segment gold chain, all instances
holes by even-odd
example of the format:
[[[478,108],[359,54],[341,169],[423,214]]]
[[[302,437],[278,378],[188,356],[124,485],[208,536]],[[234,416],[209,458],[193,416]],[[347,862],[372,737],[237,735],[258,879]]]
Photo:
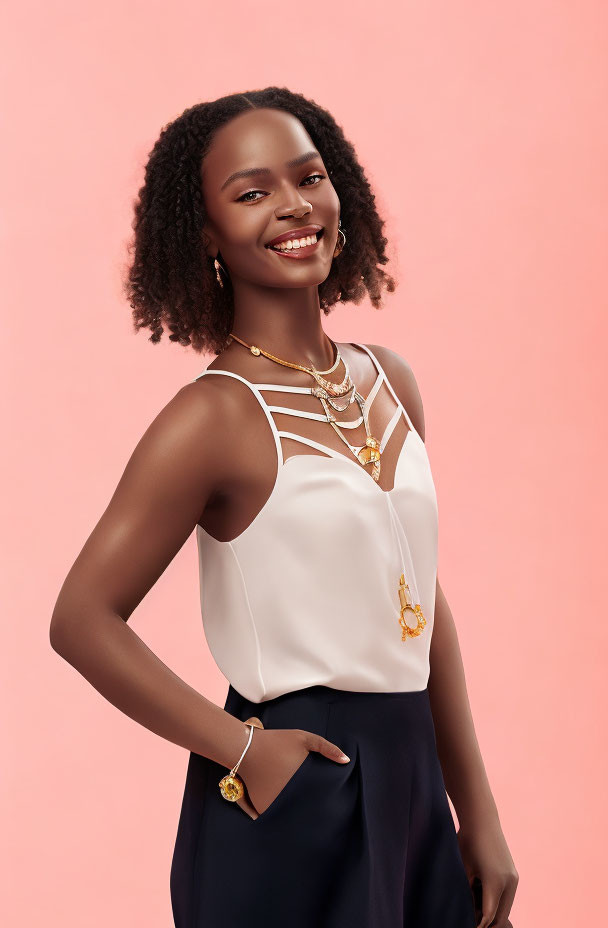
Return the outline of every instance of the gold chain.
[[[327,371],[319,371],[314,368],[287,361],[277,357],[255,345],[247,343],[231,332],[230,337],[245,347],[255,356],[263,355],[278,364],[302,371],[313,377],[319,386],[311,389],[311,393],[320,400],[329,423],[362,466],[372,463],[372,477],[377,483],[380,475],[381,457],[380,443],[371,433],[364,399],[358,392],[352,380],[346,360],[341,357],[337,344],[329,339],[335,349],[336,357],[333,366]],[[337,425],[335,417],[328,408],[328,403],[338,411],[344,411],[350,403],[356,400],[359,405],[366,433],[366,443],[358,449],[350,444]],[[339,384],[326,380],[322,375],[335,369],[341,359],[344,365],[345,375],[343,381]],[[342,397],[353,390],[351,398],[344,407],[339,407],[333,402],[333,398]]]
[[[364,466],[372,462],[372,476],[375,481],[379,481],[381,452],[380,443],[371,434],[364,398],[358,392],[352,380],[346,360],[342,359],[345,369],[345,379],[338,385],[324,379],[321,375],[335,370],[341,358],[338,346],[329,338],[336,351],[336,358],[332,367],[326,371],[321,371],[281,359],[254,345],[249,345],[231,332],[230,336],[257,356],[261,354],[281,365],[300,370],[314,377],[319,386],[311,388],[311,393],[320,400],[329,423],[356,458]],[[355,399],[359,404],[367,436],[365,445],[358,450],[350,444],[337,425],[335,417],[329,408],[328,403],[335,409],[339,409],[332,401],[332,397],[341,396],[353,389],[353,395],[346,405],[340,408],[341,412]],[[409,586],[405,581],[403,572],[400,577],[398,592],[400,603],[399,623],[402,631],[402,641],[419,636],[427,623],[420,604],[413,604]],[[414,629],[406,623],[406,611],[410,611],[416,616],[417,624]]]
[[[245,347],[249,349],[252,354],[256,356],[262,355],[284,366],[300,370],[307,373],[315,378],[320,385],[331,391],[333,396],[339,396],[349,391],[353,386],[352,381],[347,386],[348,376],[348,369],[345,362],[346,375],[341,384],[336,384],[330,381],[325,380],[321,375],[335,370],[341,358],[338,346],[330,340],[336,351],[336,358],[331,368],[327,371],[319,371],[312,367],[308,367],[291,362],[286,361],[277,357],[253,344],[249,345],[231,332],[230,337],[234,339]]]

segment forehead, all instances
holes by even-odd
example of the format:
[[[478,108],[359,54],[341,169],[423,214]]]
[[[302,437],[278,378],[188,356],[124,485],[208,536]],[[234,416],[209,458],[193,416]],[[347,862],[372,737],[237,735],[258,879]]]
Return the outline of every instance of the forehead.
[[[214,184],[226,177],[235,169],[251,167],[280,167],[290,158],[316,147],[301,122],[293,115],[285,111],[262,108],[244,111],[217,130],[202,164],[203,180]]]

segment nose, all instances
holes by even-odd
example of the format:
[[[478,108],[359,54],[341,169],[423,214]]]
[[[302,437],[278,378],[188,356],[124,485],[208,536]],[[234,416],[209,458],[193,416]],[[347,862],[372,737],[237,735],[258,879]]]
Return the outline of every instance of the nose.
[[[311,203],[304,198],[300,193],[296,191],[291,205],[278,208],[275,212],[276,217],[279,218],[292,216],[299,219],[311,212],[313,208]]]

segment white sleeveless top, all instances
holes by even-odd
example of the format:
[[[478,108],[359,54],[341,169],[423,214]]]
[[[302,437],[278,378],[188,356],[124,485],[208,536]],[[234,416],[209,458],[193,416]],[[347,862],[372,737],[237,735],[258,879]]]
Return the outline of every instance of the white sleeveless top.
[[[438,522],[437,499],[426,448],[373,352],[363,344],[351,343],[365,350],[375,365],[378,376],[365,402],[368,411],[384,382],[397,407],[381,438],[382,451],[402,415],[409,428],[398,457],[393,488],[385,491],[344,446],[345,454],[307,437],[277,429],[272,412],[328,421],[325,415],[288,407],[267,405],[261,393],[267,391],[310,394],[312,388],[250,382],[234,372],[207,369],[194,380],[206,375],[232,376],[246,384],[258,399],[274,436],[278,461],[273,491],[253,521],[232,541],[219,541],[197,524],[201,608],[206,641],[219,669],[237,691],[251,701],[260,702],[297,689],[318,684],[341,689],[372,692],[416,691],[426,688],[430,670],[429,655],[434,616],[437,567]],[[420,604],[426,623],[417,637],[407,637],[400,622],[400,578],[403,573],[414,604]],[[305,453],[283,458],[281,437],[303,442],[323,454]],[[402,614],[409,627],[416,628],[416,615],[409,609]]]

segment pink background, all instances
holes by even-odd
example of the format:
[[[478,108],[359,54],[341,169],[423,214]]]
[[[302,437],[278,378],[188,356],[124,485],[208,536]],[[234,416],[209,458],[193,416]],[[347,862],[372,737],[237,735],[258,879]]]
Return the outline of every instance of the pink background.
[[[170,925],[169,870],[187,764],[187,752],[153,735],[115,709],[49,647],[48,624],[61,582],[108,502],[135,443],[163,405],[212,360],[164,340],[158,347],[132,332],[130,309],[120,294],[120,277],[142,165],[162,126],[193,103],[277,83],[308,95],[332,111],[354,144],[377,194],[400,284],[379,312],[366,305],[338,308],[324,323],[332,338],[390,345],[413,364],[425,405],[427,440],[440,506],[440,578],[457,622],[478,737],[520,882],[511,916],[515,927],[584,925],[603,908],[606,822],[605,667],[606,408],[607,70],[608,7],[603,3],[518,0],[509,4],[429,2],[370,5],[359,0],[319,5],[106,2],[93,8],[73,2],[13,4],[4,17],[2,190],[3,330],[1,367],[4,427],[4,643],[1,654],[4,760],[0,921],[19,926],[166,928]],[[194,533],[131,619],[131,625],[173,670],[220,705],[228,687],[204,645],[199,608]]]

